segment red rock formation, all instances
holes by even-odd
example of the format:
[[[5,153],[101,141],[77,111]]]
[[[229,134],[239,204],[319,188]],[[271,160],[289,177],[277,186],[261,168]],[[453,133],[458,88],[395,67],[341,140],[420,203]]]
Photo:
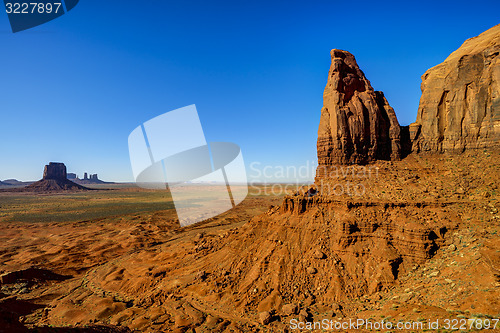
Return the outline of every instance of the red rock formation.
[[[376,202],[342,202],[323,197],[304,198],[298,197],[286,197],[282,205],[254,218],[243,227],[229,230],[221,237],[198,237],[194,244],[186,242],[169,251],[133,253],[124,260],[97,267],[86,275],[96,295],[110,295],[124,302],[133,302],[136,307],[147,307],[154,303],[167,305],[174,294],[184,290],[206,303],[214,302],[233,311],[246,311],[253,308],[256,312],[271,311],[287,303],[304,304],[330,304],[356,298],[362,295],[388,289],[396,284],[399,275],[403,275],[432,256],[444,241],[444,236],[459,218],[456,214],[449,212],[434,213],[440,204],[387,204]],[[84,290],[79,290],[67,296],[67,300],[78,298]],[[440,217],[439,223],[430,221],[429,216]],[[59,312],[69,303],[59,301]],[[169,310],[175,318],[177,310]]]
[[[385,98],[382,92],[374,91],[370,83],[358,66],[353,55],[346,51],[333,49],[331,53],[332,61],[327,84],[324,91],[324,105],[321,111],[321,118],[318,133],[318,139],[317,143],[319,166],[326,166],[338,164],[364,164],[378,159],[397,160],[401,158],[400,127],[394,111]]]
[[[67,171],[66,166],[62,163],[56,163],[52,162],[45,166],[43,176],[41,180],[34,183],[24,188],[14,190],[16,191],[41,192],[56,192],[65,191],[86,190],[90,190],[85,187],[75,183],[67,179]]]
[[[63,179],[61,180],[67,179],[67,171],[66,167],[64,163],[60,163],[50,162],[49,165],[45,166],[43,175],[43,179]]]
[[[428,70],[422,77],[422,93],[416,122],[410,125],[410,135],[413,145],[413,150],[417,152],[424,151],[434,152],[453,151],[461,151],[468,149],[491,147],[500,144],[500,24],[477,36],[466,41],[463,45],[449,56],[444,62]]]

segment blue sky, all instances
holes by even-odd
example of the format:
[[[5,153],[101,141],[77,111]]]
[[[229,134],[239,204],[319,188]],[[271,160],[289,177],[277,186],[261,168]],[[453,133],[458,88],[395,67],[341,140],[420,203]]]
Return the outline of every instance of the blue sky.
[[[257,162],[262,166],[299,166],[316,161],[316,139],[324,88],[330,63],[329,51],[333,48],[348,50],[356,56],[358,63],[376,90],[383,90],[403,126],[415,121],[420,95],[420,76],[429,68],[441,62],[468,38],[475,36],[500,22],[500,1],[442,1],[389,2],[311,1],[307,2],[283,1],[197,1],[127,0],[113,1],[81,0],[77,7],[62,17],[36,28],[12,34],[6,14],[0,14],[0,29],[2,74],[0,78],[0,179],[36,180],[40,178],[44,165],[51,161],[64,161],[71,173],[98,173],[101,179],[115,181],[132,181],[127,142],[128,134],[141,123],[165,112],[195,103],[208,141],[229,141],[241,145],[246,165]]]

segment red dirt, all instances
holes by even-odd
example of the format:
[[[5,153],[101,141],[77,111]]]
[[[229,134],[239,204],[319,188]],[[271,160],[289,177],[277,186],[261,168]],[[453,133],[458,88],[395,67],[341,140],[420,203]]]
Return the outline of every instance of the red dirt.
[[[327,318],[338,320],[362,318],[410,321],[451,318],[498,318],[500,311],[499,173],[499,151],[477,150],[458,155],[412,155],[399,162],[378,162],[368,167],[378,168],[378,173],[368,177],[348,175],[330,178],[318,186],[319,194],[313,197],[287,196],[278,205],[275,199],[249,198],[234,210],[209,221],[180,229],[171,212],[139,215],[136,220],[116,219],[81,223],[35,224],[1,224],[0,259],[1,269],[6,272],[25,269],[34,265],[60,275],[72,275],[71,279],[38,281],[24,292],[15,283],[3,284],[2,289],[17,300],[40,306],[25,314],[9,310],[11,315],[18,315],[27,327],[46,325],[80,327],[99,324],[151,332],[214,332],[283,331],[290,328],[290,319],[318,321]],[[358,196],[338,195],[331,189],[337,184],[349,184],[363,184],[365,192]],[[5,312],[5,298],[0,301]]]

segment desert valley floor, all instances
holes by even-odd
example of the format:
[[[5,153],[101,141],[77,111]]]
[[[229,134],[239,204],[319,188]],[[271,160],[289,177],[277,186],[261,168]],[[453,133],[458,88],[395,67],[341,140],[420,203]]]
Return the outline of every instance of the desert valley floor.
[[[202,223],[180,229],[166,192],[140,190],[135,188],[54,194],[0,193],[0,271],[2,275],[0,299],[0,332],[127,332],[135,329],[147,332],[211,332],[288,331],[293,318],[304,320],[359,318],[376,320],[425,322],[436,319],[495,319],[500,315],[500,276],[499,151],[481,149],[460,154],[411,155],[400,161],[379,161],[366,167],[376,171],[369,176],[353,169],[330,178],[330,184],[318,185],[319,195],[310,196],[271,193],[271,186],[254,187],[245,201],[231,211]],[[334,192],[348,183],[362,185],[364,193]]]

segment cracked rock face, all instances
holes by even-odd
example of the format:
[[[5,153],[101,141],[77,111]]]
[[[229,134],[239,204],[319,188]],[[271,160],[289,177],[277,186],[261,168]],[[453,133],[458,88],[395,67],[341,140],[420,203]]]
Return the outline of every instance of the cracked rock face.
[[[331,65],[327,84],[325,88],[323,97],[324,101],[318,133],[317,145],[319,165],[323,166],[353,164],[364,164],[378,159],[389,160],[397,160],[401,159],[400,127],[393,109],[387,101],[382,92],[375,91],[357,64],[354,56],[346,51],[334,49],[331,53]]]
[[[418,152],[433,152],[456,151],[460,152],[466,149],[482,148],[498,145],[500,140],[500,24],[477,36],[467,40],[459,49],[454,52],[442,63],[428,70],[422,77],[422,93],[416,122],[410,125],[410,137],[412,141],[412,150]]]

